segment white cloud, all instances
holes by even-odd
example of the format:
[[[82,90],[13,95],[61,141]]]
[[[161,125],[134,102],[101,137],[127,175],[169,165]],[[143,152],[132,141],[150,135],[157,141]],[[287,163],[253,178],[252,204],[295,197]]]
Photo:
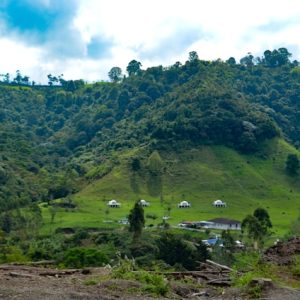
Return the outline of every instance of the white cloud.
[[[187,58],[189,51],[196,50],[202,59],[226,59],[232,55],[238,59],[250,51],[255,55],[261,55],[264,50],[276,48],[283,46],[290,47],[295,51],[294,58],[300,59],[300,49],[298,45],[298,35],[300,31],[300,3],[294,0],[278,1],[272,0],[261,1],[229,0],[225,1],[217,0],[188,0],[184,1],[174,0],[116,0],[112,1],[102,0],[79,0],[79,8],[70,26],[74,26],[73,36],[71,40],[75,44],[65,45],[71,49],[79,47],[83,57],[72,58],[64,57],[57,53],[48,54],[52,45],[61,44],[55,40],[65,36],[63,27],[60,35],[52,34],[52,39],[40,46],[29,47],[19,41],[13,40],[6,36],[0,39],[0,47],[5,50],[0,59],[0,72],[14,72],[17,68],[39,81],[45,80],[48,73],[60,74],[64,73],[66,78],[83,78],[90,81],[107,78],[107,73],[112,66],[121,66],[125,71],[127,63],[132,59],[140,59],[144,67],[161,64],[168,65],[178,61],[184,62]],[[109,54],[93,60],[87,56],[87,46],[95,37],[111,43]],[[49,0],[38,0],[46,6],[50,4]],[[191,39],[183,39],[189,32],[193,33]],[[77,36],[78,44],[74,42]]]

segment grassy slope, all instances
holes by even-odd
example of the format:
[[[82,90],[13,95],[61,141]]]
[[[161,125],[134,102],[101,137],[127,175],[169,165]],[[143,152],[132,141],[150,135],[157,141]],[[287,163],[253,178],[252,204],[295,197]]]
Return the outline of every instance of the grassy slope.
[[[148,224],[161,222],[161,218],[168,213],[167,207],[171,207],[169,223],[176,224],[184,220],[206,220],[217,217],[227,217],[241,220],[259,206],[267,208],[274,224],[274,231],[278,234],[282,234],[287,230],[290,223],[297,218],[299,213],[300,197],[300,177],[290,178],[285,173],[285,161],[288,153],[297,151],[282,140],[275,140],[268,143],[262,152],[254,156],[241,155],[231,149],[220,146],[206,146],[196,149],[191,149],[178,154],[160,153],[165,161],[166,171],[163,178],[163,193],[164,203],[160,204],[160,197],[151,197],[148,193],[146,181],[146,176],[135,176],[128,170],[126,161],[130,153],[120,157],[121,164],[105,177],[91,184],[74,197],[74,201],[78,204],[78,208],[72,212],[61,210],[57,212],[53,224],[50,224],[50,215],[47,207],[43,207],[43,213],[45,221],[44,231],[48,231],[57,227],[79,226],[99,227],[116,226],[112,224],[103,223],[103,220],[119,220],[127,215],[135,200],[143,198],[151,202],[151,206],[145,209],[145,213],[154,213],[159,217],[155,221],[147,219]],[[111,199],[116,199],[122,203],[122,207],[118,209],[107,209],[106,202]],[[228,207],[223,209],[212,208],[212,200],[221,199],[227,202]],[[191,209],[177,209],[177,202],[187,200],[193,204]],[[140,192],[133,192],[133,186]]]

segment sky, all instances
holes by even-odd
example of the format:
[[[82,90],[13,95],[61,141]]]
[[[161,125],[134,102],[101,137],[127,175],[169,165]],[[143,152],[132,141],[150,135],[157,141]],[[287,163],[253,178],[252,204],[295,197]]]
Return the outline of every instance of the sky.
[[[0,0],[0,74],[10,73],[13,78],[17,70],[39,83],[47,83],[47,74],[57,75],[64,74],[64,79],[83,79],[88,82],[108,80],[107,74],[112,67],[120,66],[125,74],[129,62],[134,59],[142,62],[142,69],[158,65],[169,66],[179,61],[183,63],[187,60],[189,51],[197,51],[200,59],[209,60],[221,59],[225,60],[232,56],[238,60],[249,52],[256,56],[262,56],[264,51],[285,47],[293,54],[292,59],[300,60],[300,1],[292,0],[255,0],[249,1],[239,0],[91,0]]]

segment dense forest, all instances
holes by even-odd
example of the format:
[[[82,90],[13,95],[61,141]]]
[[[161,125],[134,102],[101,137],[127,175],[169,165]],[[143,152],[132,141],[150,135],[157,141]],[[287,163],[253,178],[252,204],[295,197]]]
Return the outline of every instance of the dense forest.
[[[16,79],[10,81],[7,73],[0,84],[0,208],[2,212],[29,204],[33,205],[39,202],[64,197],[77,191],[89,181],[106,175],[118,161],[118,151],[143,146],[153,150],[162,149],[173,151],[204,144],[215,144],[224,145],[243,153],[255,153],[263,141],[280,135],[298,148],[300,137],[300,68],[297,61],[291,61],[291,55],[285,47],[273,51],[267,50],[262,57],[255,58],[249,53],[238,62],[232,57],[227,60],[204,61],[199,58],[196,52],[190,52],[188,60],[183,64],[179,62],[167,67],[157,66],[143,70],[141,63],[135,60],[129,62],[127,69],[128,76],[123,76],[121,68],[113,67],[108,74],[112,82],[100,82],[93,84],[87,84],[82,80],[69,81],[48,74],[49,86],[40,86],[30,82],[28,76],[22,76],[18,70]]]

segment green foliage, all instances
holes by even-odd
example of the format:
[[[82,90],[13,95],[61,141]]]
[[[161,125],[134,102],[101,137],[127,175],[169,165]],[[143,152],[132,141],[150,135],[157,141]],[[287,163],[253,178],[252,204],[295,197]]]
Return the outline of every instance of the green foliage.
[[[298,218],[294,221],[291,223],[290,227],[290,231],[288,232],[288,236],[292,236],[290,237],[296,236],[300,236],[300,216],[298,216]]]
[[[129,225],[129,231],[133,232],[134,239],[138,238],[141,234],[144,226],[145,224],[144,212],[143,208],[140,204],[139,201],[137,201],[134,206],[132,210],[130,212],[128,217]]]
[[[1,253],[0,258],[0,262],[3,263],[23,263],[28,261],[28,258],[25,256],[20,248],[16,246],[6,246],[5,249],[1,249],[5,251]]]
[[[148,160],[148,167],[151,173],[155,174],[153,175],[158,175],[162,172],[163,162],[158,151],[154,151],[150,156]]]
[[[229,230],[225,231],[226,230],[222,231],[221,238],[223,246],[221,247],[217,244],[214,248],[212,255],[212,259],[217,262],[223,264],[224,264],[229,266],[233,264],[235,260],[234,257],[235,245],[235,241],[232,235]]]
[[[209,254],[207,250],[205,245],[200,241],[195,242],[186,241],[179,237],[173,234],[166,232],[158,239],[157,244],[159,252],[158,253],[158,258],[163,260],[170,265],[173,266],[177,264],[180,265],[189,270],[194,270],[198,264],[199,261],[205,261],[205,259],[209,258]]]
[[[127,73],[128,71],[129,76],[131,75],[135,75],[139,72],[142,65],[141,63],[135,60],[131,60],[133,61],[130,61],[126,69]]]
[[[287,156],[286,165],[286,170],[288,174],[293,176],[298,174],[298,171],[300,167],[300,163],[297,155],[295,154],[290,154]]]
[[[189,62],[194,62],[199,60],[199,59],[198,55],[196,51],[193,51],[189,52]]]
[[[254,211],[253,215],[249,215],[243,220],[242,225],[242,232],[246,231],[249,238],[253,240],[254,242],[254,247],[257,248],[256,242],[257,243],[259,243],[259,246],[262,246],[264,238],[269,234],[269,230],[272,226],[268,212],[264,209],[262,208],[258,208]]]
[[[270,228],[272,228],[272,225],[269,214],[266,209],[262,208],[258,208],[254,210],[253,216],[256,217],[263,227]]]
[[[64,256],[62,263],[62,265],[66,267],[77,268],[87,267],[94,266],[92,267],[98,266],[102,266],[108,263],[110,261],[105,253],[99,249],[93,248],[72,248],[68,250],[67,250]]]
[[[111,81],[113,82],[117,82],[121,80],[122,78],[122,72],[121,68],[117,67],[113,67],[109,72],[108,75]]]
[[[119,259],[119,264],[113,268],[112,273],[113,278],[129,280],[134,280],[139,282],[143,284],[142,292],[152,294],[158,296],[165,296],[169,291],[169,287],[165,278],[161,275],[142,270],[138,270],[135,265],[133,260],[123,259]]]
[[[131,161],[131,167],[132,171],[134,171],[135,172],[140,170],[141,168],[141,163],[138,157],[133,157]]]
[[[275,274],[272,265],[262,262],[260,254],[252,252],[245,252],[243,253],[239,253],[235,255],[236,260],[235,261],[234,268],[239,271],[243,272],[243,275],[238,274],[237,272],[232,274],[233,278],[234,285],[241,287],[248,287],[252,279],[261,277],[275,279]]]
[[[235,259],[234,266],[236,269],[246,273],[254,269],[259,269],[260,264],[261,256],[258,252],[249,251],[247,252],[239,252],[235,253]]]
[[[0,212],[12,210],[26,206],[33,202],[41,201],[50,202],[54,199],[68,196],[80,190],[92,180],[108,178],[111,173],[119,179],[113,169],[119,164],[115,158],[123,152],[141,149],[148,155],[157,149],[164,159],[162,169],[154,167],[154,173],[159,171],[161,175],[149,176],[148,167],[143,178],[139,178],[141,169],[135,171],[135,193],[129,195],[136,198],[141,192],[155,199],[163,193],[165,198],[169,200],[170,194],[179,195],[177,177],[180,171],[176,170],[174,188],[165,193],[165,186],[171,186],[171,176],[165,176],[172,163],[168,160],[169,153],[180,153],[188,149],[198,149],[207,145],[225,147],[237,150],[241,153],[266,157],[263,152],[267,141],[281,134],[298,147],[300,138],[299,97],[299,81],[296,62],[291,63],[289,50],[282,48],[266,51],[260,59],[254,59],[250,53],[242,60],[242,64],[236,63],[234,57],[226,62],[220,60],[212,61],[201,61],[195,52],[191,52],[188,61],[183,64],[178,62],[168,67],[158,66],[141,71],[141,63],[135,60],[131,61],[128,65],[129,76],[118,83],[102,82],[87,85],[81,80],[68,80],[49,74],[48,78],[51,86],[28,86],[29,78],[17,72],[13,83],[9,74],[4,75],[0,87],[1,154],[0,161]],[[199,174],[202,170],[208,177],[222,178],[211,191],[218,191],[227,175],[233,177],[232,186],[236,180],[240,182],[241,174],[232,173],[233,167],[228,174],[211,174],[218,171],[218,164],[215,160],[214,168],[198,169]],[[266,191],[272,200],[279,194],[272,189],[276,184],[272,182],[270,190]],[[282,183],[284,180],[275,165],[284,168],[282,162],[277,160],[273,165]],[[194,195],[202,195],[205,199],[213,195],[199,188]],[[251,200],[259,202],[261,198],[251,193]],[[287,190],[295,184],[288,181],[283,189]],[[264,171],[255,171],[258,176],[265,176]],[[251,190],[261,190],[255,183]],[[148,162],[141,160],[141,167],[146,166]],[[189,185],[190,179],[184,178],[185,184]],[[196,167],[188,171],[194,174]],[[111,189],[107,188],[104,194],[108,194]],[[250,170],[252,166],[240,170]],[[54,227],[58,218],[54,217]],[[67,217],[68,222],[75,217]],[[146,181],[147,187],[141,185]],[[138,164],[132,167],[139,168]]]
[[[292,274],[295,276],[300,277],[300,258],[299,256],[295,256],[294,259],[292,267]]]

